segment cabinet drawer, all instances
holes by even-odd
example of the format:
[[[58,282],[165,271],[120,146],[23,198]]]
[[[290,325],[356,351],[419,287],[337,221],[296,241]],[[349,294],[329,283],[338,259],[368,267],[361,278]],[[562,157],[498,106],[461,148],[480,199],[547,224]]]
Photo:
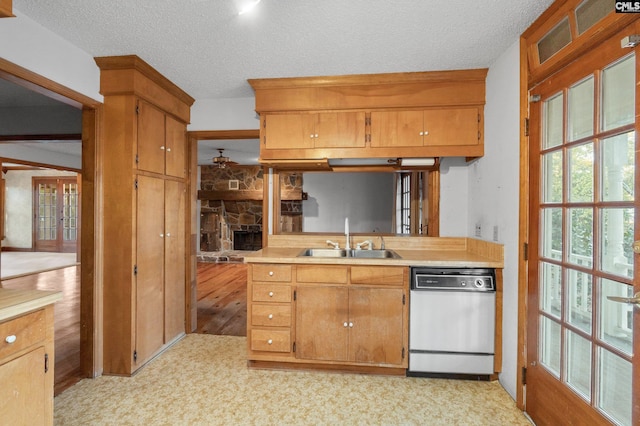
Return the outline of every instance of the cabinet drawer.
[[[348,267],[346,266],[307,265],[298,265],[296,275],[297,282],[306,283],[322,283],[347,284],[347,273]]]
[[[0,324],[0,360],[29,347],[45,340],[46,335],[45,330],[45,318],[43,309],[11,320]],[[7,340],[12,340],[15,336],[13,343],[8,343]]]
[[[291,265],[262,264],[252,264],[252,277],[253,281],[282,282],[291,282],[292,275],[291,270]]]
[[[402,286],[408,283],[408,268],[403,267],[381,266],[351,266],[351,283],[354,284],[379,285]]]
[[[291,286],[287,285],[267,284],[254,284],[252,292],[252,300],[259,302],[290,302],[292,298],[291,295]]]
[[[251,322],[253,326],[272,326],[287,327],[291,326],[291,305],[260,304],[252,304],[252,320]]]
[[[291,352],[291,338],[289,330],[255,330],[251,330],[251,350],[256,351],[283,352]]]

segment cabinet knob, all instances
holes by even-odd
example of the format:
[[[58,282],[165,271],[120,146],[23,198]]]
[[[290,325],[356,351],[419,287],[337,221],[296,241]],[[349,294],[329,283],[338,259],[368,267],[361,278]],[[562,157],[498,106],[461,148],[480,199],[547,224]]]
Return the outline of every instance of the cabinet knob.
[[[425,135],[423,134],[425,133],[421,131],[419,134],[421,136]]]
[[[318,138],[318,134],[315,134],[314,137],[317,138]]]
[[[274,274],[274,272],[273,271],[269,271],[269,276],[273,276]]]
[[[426,136],[430,133],[428,131],[424,131],[424,136]]]
[[[269,314],[268,317],[268,319],[272,319],[273,318],[273,314]]]
[[[166,233],[166,236],[169,237],[172,235],[170,233]]]
[[[163,235],[165,234],[161,233],[158,235],[162,238],[165,236]]]
[[[348,326],[348,323],[346,322],[344,322],[343,326],[346,327]]]
[[[274,340],[270,339],[266,342],[270,345],[274,342],[272,341]]]
[[[14,343],[17,339],[17,336],[15,335],[10,335],[6,337],[5,340],[6,343],[10,344]]]
[[[269,297],[273,297],[274,293],[275,292],[270,291],[272,292],[269,292],[268,296],[269,294]]]
[[[349,327],[353,327],[353,323],[351,321],[349,324]]]
[[[171,148],[166,148],[166,152],[171,152]]]
[[[160,146],[161,151],[162,150],[165,150],[165,146]]]

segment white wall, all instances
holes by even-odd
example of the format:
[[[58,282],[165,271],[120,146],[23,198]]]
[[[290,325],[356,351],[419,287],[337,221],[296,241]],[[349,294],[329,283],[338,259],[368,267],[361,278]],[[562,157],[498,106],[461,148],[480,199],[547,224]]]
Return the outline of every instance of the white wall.
[[[255,99],[252,97],[248,98],[224,99],[201,99],[196,101],[191,109],[191,123],[188,127],[188,131],[207,130],[248,130],[259,129],[259,118],[255,111]]]
[[[101,102],[104,98],[99,93],[99,70],[92,56],[25,16],[14,7],[15,18],[0,19],[0,57],[6,60],[58,83],[68,88]]]
[[[440,179],[440,236],[445,237],[465,237],[470,235],[465,231],[467,230],[469,202],[468,201],[469,190],[468,185],[468,170],[469,166],[466,162],[464,158],[443,158],[441,161],[440,170],[441,174]]]
[[[76,176],[76,173],[53,170],[38,171],[13,170],[15,171],[9,171],[5,174],[6,196],[5,221],[5,238],[2,243],[2,247],[19,248],[24,248],[28,249],[32,248],[33,216],[33,190],[32,177],[37,176]]]
[[[304,173],[303,178],[303,191],[308,193],[308,200],[303,200],[303,232],[344,232],[345,218],[349,217],[349,226],[350,232],[370,233],[375,232],[393,232],[393,211],[394,177],[392,173]],[[340,246],[344,247],[344,242],[340,240]]]
[[[486,89],[486,104],[484,113],[485,127],[485,155],[470,166],[468,180],[469,213],[467,234],[474,237],[476,224],[480,225],[482,239],[494,241],[494,226],[497,230],[497,242],[504,244],[505,262],[504,272],[503,315],[503,363],[500,382],[514,399],[516,395],[517,367],[518,271],[519,190],[519,42],[518,40],[491,65],[487,78]]]

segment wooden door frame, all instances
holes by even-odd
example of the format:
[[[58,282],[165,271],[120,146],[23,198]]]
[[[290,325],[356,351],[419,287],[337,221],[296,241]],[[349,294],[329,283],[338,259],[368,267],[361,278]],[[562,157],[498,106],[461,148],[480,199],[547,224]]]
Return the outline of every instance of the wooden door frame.
[[[189,249],[186,254],[186,292],[185,297],[186,333],[192,333],[196,331],[197,323],[197,256],[199,241],[198,217],[199,213],[197,209],[197,177],[198,173],[197,154],[198,141],[203,140],[221,140],[260,139],[259,129],[250,129],[246,130],[219,130],[187,131],[187,184],[188,200],[185,215],[187,221],[185,234],[187,239],[186,244]],[[266,183],[263,188],[268,189]]]
[[[102,103],[0,57],[0,78],[4,79],[38,93],[82,110],[82,164],[80,188],[83,193],[81,200],[81,215],[83,219],[80,225],[81,266],[80,293],[80,359],[82,376],[95,377],[102,373],[102,259],[103,254],[102,219],[99,214],[102,210],[102,189],[103,183],[100,159],[100,152],[103,146],[101,125]]]
[[[530,239],[529,225],[530,215],[530,192],[538,188],[537,182],[530,186],[529,123],[529,90],[551,75],[582,56],[629,25],[635,20],[640,18],[634,14],[610,16],[595,25],[585,33],[582,40],[564,48],[549,61],[549,65],[543,66],[530,62],[529,49],[539,39],[542,29],[548,29],[557,23],[560,17],[567,13],[580,0],[555,0],[520,37],[520,87],[519,91],[520,107],[520,165],[519,224],[518,273],[518,322],[516,392],[516,406],[524,411],[526,407],[525,393],[527,358],[527,341],[528,313],[527,302],[529,286],[528,275],[528,246]],[[590,36],[588,40],[583,39]]]

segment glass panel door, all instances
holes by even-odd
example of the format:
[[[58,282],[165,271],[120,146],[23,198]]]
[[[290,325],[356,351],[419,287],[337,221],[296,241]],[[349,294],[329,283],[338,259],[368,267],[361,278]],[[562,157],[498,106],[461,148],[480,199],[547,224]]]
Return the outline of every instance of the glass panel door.
[[[79,199],[78,186],[76,178],[49,178],[33,177],[34,193],[34,251],[63,252],[75,252],[78,237]]]
[[[532,106],[539,131],[532,138],[532,178],[538,182],[539,192],[532,197],[531,222],[534,256],[530,261],[530,295],[529,322],[534,325],[528,339],[527,408],[535,421],[542,408],[562,411],[564,406],[587,413],[563,420],[567,422],[610,422],[621,425],[634,425],[632,395],[634,305],[611,301],[609,297],[633,297],[635,276],[633,246],[635,231],[635,160],[636,146],[635,123],[636,61],[634,53],[628,55],[604,65],[573,81],[567,72],[539,90],[542,101]],[[552,398],[543,394],[553,390],[559,392]],[[541,424],[550,420],[540,414]]]

